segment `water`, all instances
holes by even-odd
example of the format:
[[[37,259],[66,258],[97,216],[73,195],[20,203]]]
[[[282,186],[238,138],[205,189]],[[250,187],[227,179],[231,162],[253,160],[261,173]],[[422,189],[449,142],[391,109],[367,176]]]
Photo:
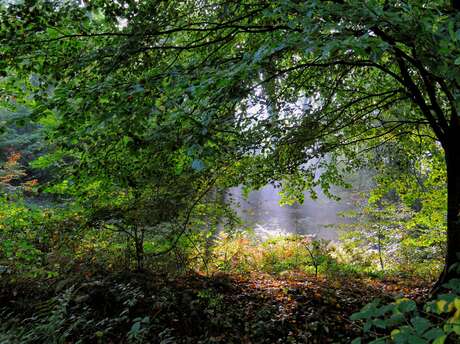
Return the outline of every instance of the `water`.
[[[345,218],[338,216],[338,212],[351,209],[350,202],[343,200],[339,201],[335,201],[328,198],[322,193],[318,191],[318,199],[314,200],[310,198],[308,194],[305,194],[305,200],[303,204],[297,204],[290,206],[279,206],[280,197],[278,193],[279,190],[270,185],[261,189],[250,193],[246,200],[242,195],[242,191],[240,187],[229,189],[227,195],[227,202],[232,202],[234,208],[246,227],[252,228],[258,236],[264,238],[275,235],[298,234],[312,234],[319,238],[330,240],[338,240],[337,228],[330,226],[346,222]]]

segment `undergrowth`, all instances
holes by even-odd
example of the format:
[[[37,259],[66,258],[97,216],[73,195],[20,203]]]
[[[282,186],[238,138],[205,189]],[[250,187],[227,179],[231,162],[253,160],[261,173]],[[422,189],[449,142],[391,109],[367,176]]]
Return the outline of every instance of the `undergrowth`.
[[[344,276],[367,276],[375,278],[384,278],[391,277],[406,278],[411,277],[431,280],[437,277],[436,262],[421,264],[415,263],[411,266],[398,264],[389,265],[385,270],[380,269],[378,258],[374,251],[364,251],[359,247],[355,247],[345,242],[336,242],[318,239],[310,235],[296,235],[274,236],[262,241],[256,237],[242,233],[231,235],[221,233],[216,239],[212,250],[206,261],[202,260],[194,268],[201,271],[214,273],[220,271],[231,273],[243,273],[259,272],[279,275],[288,274],[292,272],[299,272],[316,275],[324,275],[332,277],[339,275]],[[425,272],[428,267],[431,273]],[[202,264],[203,261],[208,264]]]

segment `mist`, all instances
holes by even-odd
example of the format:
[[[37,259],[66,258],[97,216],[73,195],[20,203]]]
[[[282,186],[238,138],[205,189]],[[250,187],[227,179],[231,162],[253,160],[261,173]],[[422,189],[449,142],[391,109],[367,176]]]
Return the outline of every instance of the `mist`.
[[[279,189],[274,188],[272,185],[268,185],[259,190],[252,191],[246,199],[243,195],[241,187],[235,187],[228,190],[226,197],[226,202],[229,202],[243,222],[243,227],[253,229],[256,235],[261,238],[265,239],[272,236],[292,234],[313,235],[317,238],[332,240],[338,240],[338,233],[335,225],[348,221],[337,213],[348,210],[352,207],[352,203],[345,196],[341,195],[341,200],[337,201],[330,199],[319,190],[317,193],[317,199],[312,199],[307,191],[305,194],[305,200],[302,204],[296,203],[292,206],[288,205],[280,205]]]

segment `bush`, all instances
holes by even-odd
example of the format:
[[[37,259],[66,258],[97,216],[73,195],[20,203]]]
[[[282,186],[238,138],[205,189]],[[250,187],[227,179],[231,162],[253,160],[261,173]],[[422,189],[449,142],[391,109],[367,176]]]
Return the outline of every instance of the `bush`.
[[[381,344],[385,343],[410,344],[426,344],[430,343],[439,344],[445,343],[447,339],[458,340],[460,335],[460,279],[454,279],[444,286],[450,291],[439,295],[433,300],[427,302],[419,307],[413,300],[405,298],[400,298],[389,304],[382,305],[378,299],[368,304],[359,312],[352,315],[351,320],[359,320],[363,322],[364,338],[356,338],[352,344],[359,344],[365,339],[366,343]]]
[[[328,272],[330,266],[336,264],[335,260],[332,256],[333,248],[329,241],[321,240],[315,240],[312,236],[304,235],[293,235],[272,237],[263,242],[247,235],[240,233],[233,236],[225,234],[221,234],[215,242],[213,249],[212,269],[220,271],[245,273],[246,272],[258,271],[273,274],[278,274],[288,271],[300,271],[318,274]]]

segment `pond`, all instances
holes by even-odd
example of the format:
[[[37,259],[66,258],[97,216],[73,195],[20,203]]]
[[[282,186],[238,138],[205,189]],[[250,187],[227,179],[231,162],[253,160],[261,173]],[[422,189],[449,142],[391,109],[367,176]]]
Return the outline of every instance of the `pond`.
[[[311,234],[319,238],[330,240],[338,240],[338,234],[337,229],[333,225],[348,222],[345,218],[341,217],[338,213],[352,208],[352,202],[343,197],[340,201],[333,200],[325,196],[322,192],[318,192],[318,198],[314,200],[306,192],[304,204],[287,205],[281,206],[279,204],[280,197],[278,193],[280,189],[275,189],[272,185],[268,185],[261,189],[251,192],[246,200],[243,196],[242,188],[238,187],[229,189],[226,198],[226,202],[232,202],[232,206],[243,221],[245,227],[252,228],[257,236],[264,238],[275,235],[298,234]]]

